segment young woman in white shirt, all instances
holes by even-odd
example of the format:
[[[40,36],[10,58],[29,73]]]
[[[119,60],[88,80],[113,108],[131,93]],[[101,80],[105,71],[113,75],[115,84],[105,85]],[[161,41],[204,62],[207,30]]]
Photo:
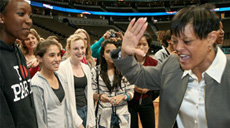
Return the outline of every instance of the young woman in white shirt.
[[[76,109],[78,114],[81,118],[82,119],[78,121],[79,124],[83,123],[84,127],[94,127],[95,125],[95,113],[93,97],[93,93],[91,83],[91,72],[89,66],[81,62],[81,61],[85,55],[86,44],[84,39],[78,34],[72,34],[67,40],[66,49],[68,58],[60,64],[59,73],[63,75],[67,80],[68,81],[68,85],[67,87],[71,96],[70,102],[72,106],[72,107]]]

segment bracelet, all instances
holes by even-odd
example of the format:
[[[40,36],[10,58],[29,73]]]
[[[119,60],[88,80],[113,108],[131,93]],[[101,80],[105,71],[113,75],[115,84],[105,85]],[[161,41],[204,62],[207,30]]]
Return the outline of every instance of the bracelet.
[[[131,99],[129,94],[127,93],[126,92],[128,99],[127,97],[127,101],[130,101]]]
[[[122,95],[126,96],[125,97],[125,99],[123,100],[127,101],[128,97],[126,93]]]
[[[124,94],[125,98],[124,100],[126,101],[130,101],[130,99],[131,99],[129,94],[127,93]]]

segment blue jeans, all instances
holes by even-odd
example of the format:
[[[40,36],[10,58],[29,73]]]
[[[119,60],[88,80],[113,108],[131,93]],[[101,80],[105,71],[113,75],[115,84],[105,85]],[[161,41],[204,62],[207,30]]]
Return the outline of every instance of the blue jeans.
[[[81,108],[77,108],[77,112],[79,116],[80,116],[83,121],[83,126],[86,128],[87,112],[87,105]]]

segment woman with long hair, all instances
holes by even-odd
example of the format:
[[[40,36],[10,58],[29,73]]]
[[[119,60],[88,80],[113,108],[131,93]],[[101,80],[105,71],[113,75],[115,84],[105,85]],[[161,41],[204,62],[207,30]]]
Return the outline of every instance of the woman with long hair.
[[[92,84],[94,92],[94,99],[97,101],[98,105],[98,112],[97,114],[98,122],[97,122],[100,128],[110,128],[114,125],[112,124],[117,124],[122,128],[129,128],[130,126],[130,114],[128,110],[128,108],[127,101],[131,100],[133,96],[133,90],[134,86],[129,84],[129,82],[122,75],[119,70],[115,67],[114,66],[113,62],[110,57],[110,52],[118,47],[116,46],[117,42],[109,41],[105,41],[101,48],[100,59],[100,64],[92,70],[93,76],[93,84]],[[117,114],[118,118],[116,121],[114,118],[115,114],[116,116]]]
[[[76,34],[72,34],[67,40],[66,48],[68,57],[66,60],[62,62],[59,69],[59,73],[63,75],[67,79],[69,92],[71,96],[70,102],[73,107],[81,118],[82,119],[77,122],[79,124],[83,124],[85,128],[86,127],[94,127],[95,125],[95,113],[94,109],[93,92],[91,84],[92,83],[91,72],[89,66],[81,62],[81,61],[85,55],[86,48],[85,45],[86,41],[81,37],[83,36]]]
[[[90,69],[94,67],[95,66],[95,62],[92,56],[92,52],[90,46],[91,46],[90,41],[90,37],[87,31],[83,29],[77,29],[74,34],[77,34],[81,36],[85,41],[85,49],[86,49],[85,53],[85,57],[82,58],[84,59],[80,60],[84,63],[89,65]]]
[[[36,72],[40,70],[40,67],[38,62],[37,59],[34,54],[34,50],[39,42],[40,42],[40,36],[35,29],[30,29],[29,35],[27,37],[21,44],[20,47],[26,59],[27,65],[27,66],[29,69],[31,78],[33,77]]]

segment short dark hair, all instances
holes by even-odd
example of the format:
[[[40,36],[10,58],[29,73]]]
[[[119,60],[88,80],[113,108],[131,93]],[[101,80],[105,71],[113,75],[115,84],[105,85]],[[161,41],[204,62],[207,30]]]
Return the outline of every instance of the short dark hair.
[[[143,36],[144,37],[145,37],[150,48],[150,46],[153,40],[151,36],[148,32],[145,32]]]
[[[6,7],[9,1],[10,0],[1,0],[0,3],[0,13],[4,13]]]
[[[144,37],[146,38],[147,42],[149,47],[150,48],[153,41],[152,37],[151,36],[148,32],[145,32],[143,36]],[[150,53],[150,49],[149,49],[147,55]]]
[[[47,40],[42,41],[36,46],[38,47],[36,47],[34,52],[35,56],[38,56],[43,57],[49,47],[49,46],[54,45],[56,45],[59,49],[61,53],[61,47],[59,43],[53,40],[49,39]]]
[[[184,30],[186,25],[190,22],[193,26],[195,35],[201,39],[207,38],[207,36],[211,31],[218,30],[219,28],[220,20],[218,16],[214,10],[214,5],[208,4],[203,4],[205,5],[196,6],[192,6],[181,9],[173,18],[171,24],[171,33],[177,37],[179,37],[184,34]]]

